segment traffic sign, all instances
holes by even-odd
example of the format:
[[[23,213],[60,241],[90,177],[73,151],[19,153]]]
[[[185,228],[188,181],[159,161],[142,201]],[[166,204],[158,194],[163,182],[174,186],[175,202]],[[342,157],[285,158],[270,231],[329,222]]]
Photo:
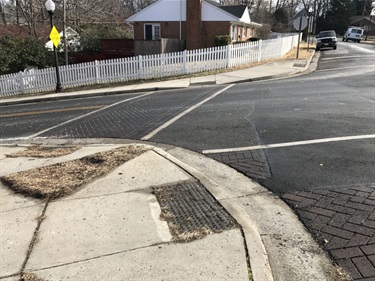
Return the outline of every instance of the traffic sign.
[[[306,17],[302,16],[297,18],[293,21],[293,27],[298,31],[304,30],[307,26],[308,22]]]
[[[55,26],[53,26],[50,34],[50,38],[53,43],[56,49],[57,48],[58,48],[59,43],[60,41],[60,37],[61,39],[60,35]]]

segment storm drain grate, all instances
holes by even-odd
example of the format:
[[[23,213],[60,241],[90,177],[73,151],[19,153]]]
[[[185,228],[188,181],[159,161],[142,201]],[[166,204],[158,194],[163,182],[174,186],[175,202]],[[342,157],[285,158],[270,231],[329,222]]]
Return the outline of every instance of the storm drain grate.
[[[215,199],[206,189],[203,185],[198,182],[188,182],[175,185],[154,188],[154,193],[161,207],[161,218],[167,222],[174,241],[179,242],[187,242],[201,238],[212,233],[217,233],[238,227],[237,223],[230,215]]]

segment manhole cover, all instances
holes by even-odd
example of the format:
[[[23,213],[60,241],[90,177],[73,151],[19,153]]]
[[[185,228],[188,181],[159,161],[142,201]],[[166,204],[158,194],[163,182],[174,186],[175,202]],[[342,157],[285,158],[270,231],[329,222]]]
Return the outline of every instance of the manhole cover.
[[[171,232],[174,241],[179,242],[186,242],[201,238],[212,233],[218,233],[228,229],[232,229],[238,226],[236,222],[230,215],[215,199],[206,189],[203,185],[198,182],[188,182],[175,185],[154,188],[154,193],[160,205],[162,211],[161,218],[167,222]]]

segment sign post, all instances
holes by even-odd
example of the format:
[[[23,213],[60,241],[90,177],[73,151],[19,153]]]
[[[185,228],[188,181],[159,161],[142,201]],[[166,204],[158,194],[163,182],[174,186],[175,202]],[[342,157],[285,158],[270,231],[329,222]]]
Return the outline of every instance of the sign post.
[[[308,21],[307,23],[307,18],[303,16],[300,16],[293,21],[293,25],[296,30],[298,30],[299,35],[298,38],[297,53],[297,58],[296,56],[297,60],[299,56],[299,49],[301,38],[301,31],[303,30],[307,27]]]

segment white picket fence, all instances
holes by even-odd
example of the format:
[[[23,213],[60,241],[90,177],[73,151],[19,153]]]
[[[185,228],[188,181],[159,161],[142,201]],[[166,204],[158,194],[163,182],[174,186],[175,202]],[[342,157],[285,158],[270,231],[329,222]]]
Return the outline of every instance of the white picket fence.
[[[61,83],[63,88],[70,88],[79,86],[88,85],[156,78],[189,74],[237,66],[274,58],[279,58],[298,45],[298,34],[296,35],[268,40],[262,40],[258,41],[212,48],[194,50],[163,54],[134,57],[91,62],[64,66],[60,66],[60,71]],[[32,93],[52,91],[56,88],[56,69],[53,67],[44,69],[28,71],[5,75],[0,76],[0,97],[17,95],[25,93]]]

